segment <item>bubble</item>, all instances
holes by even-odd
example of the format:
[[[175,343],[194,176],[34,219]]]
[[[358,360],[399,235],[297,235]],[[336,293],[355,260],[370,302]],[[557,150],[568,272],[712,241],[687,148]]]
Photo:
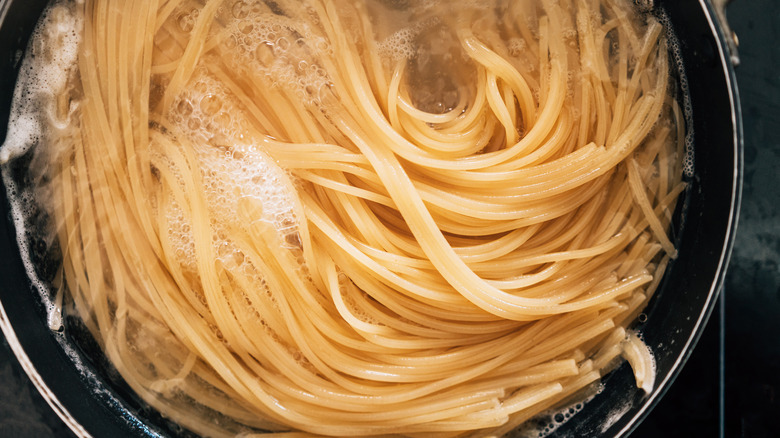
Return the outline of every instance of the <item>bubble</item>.
[[[199,120],[195,118],[192,118],[188,120],[187,124],[187,128],[193,131],[197,131],[200,127],[201,125]]]
[[[278,49],[282,51],[285,51],[289,49],[290,45],[289,41],[287,38],[283,37],[278,39],[277,39],[275,44]]]
[[[186,13],[182,13],[176,18],[176,23],[180,31],[185,32],[183,33],[188,33],[192,31],[195,23],[191,14]]]
[[[250,21],[240,21],[238,25],[238,29],[242,34],[247,35],[251,34],[255,27],[253,23]]]
[[[655,7],[655,0],[634,0],[635,5],[636,5],[638,10],[643,13],[648,13],[652,11]]]
[[[229,113],[225,111],[219,111],[213,118],[214,123],[218,126],[229,126],[233,123],[233,119]],[[217,110],[218,111],[222,109],[221,104]]]
[[[508,42],[508,48],[510,56],[517,57],[521,55],[525,51],[526,47],[526,40],[519,38],[511,38]]]
[[[237,1],[239,2],[234,3],[231,9],[232,16],[235,18],[240,19],[246,18],[251,11],[250,7],[246,2],[242,1]]]
[[[213,116],[217,114],[222,107],[222,99],[214,94],[208,94],[201,100],[200,104],[200,108],[203,113],[208,116]]]
[[[315,48],[321,52],[329,52],[331,49],[330,45],[327,41],[323,39],[320,39],[315,42]]]
[[[265,44],[258,45],[255,51],[255,59],[263,65],[271,65],[274,61],[275,58],[272,44],[265,43]]]
[[[238,38],[234,35],[230,35],[225,41],[225,45],[227,49],[231,50],[235,50],[238,48],[239,44]]]

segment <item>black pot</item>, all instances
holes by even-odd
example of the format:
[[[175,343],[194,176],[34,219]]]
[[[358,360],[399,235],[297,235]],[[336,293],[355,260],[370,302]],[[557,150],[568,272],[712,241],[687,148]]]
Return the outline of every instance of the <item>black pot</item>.
[[[661,286],[646,310],[647,319],[639,328],[655,356],[657,369],[656,388],[648,396],[637,390],[631,369],[625,364],[602,380],[603,390],[584,406],[583,410],[554,431],[555,436],[626,436],[636,427],[668,389],[692,351],[714,306],[722,284],[734,237],[741,190],[742,146],[741,117],[733,68],[736,60],[732,35],[719,21],[724,13],[706,0],[655,0],[656,8],[664,11],[679,42],[693,115],[695,170],[683,202],[683,220],[677,225],[679,258],[669,267]],[[0,190],[0,207],[4,211],[0,223],[0,326],[24,369],[60,418],[79,436],[190,436],[148,408],[127,390],[100,358],[99,351],[75,320],[66,321],[64,331],[54,332],[48,328],[46,310],[27,275],[20,257],[4,185]],[[33,28],[48,0],[0,1],[0,139],[5,137],[9,109],[21,57]]]

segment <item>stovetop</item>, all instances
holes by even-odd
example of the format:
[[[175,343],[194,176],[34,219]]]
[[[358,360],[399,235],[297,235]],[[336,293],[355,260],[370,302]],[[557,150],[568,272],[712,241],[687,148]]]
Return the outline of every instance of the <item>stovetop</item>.
[[[741,64],[737,70],[744,119],[745,147],[744,189],[737,237],[723,293],[702,337],[681,374],[655,409],[630,437],[635,438],[665,437],[780,437],[780,286],[780,173],[777,169],[780,161],[780,4],[777,0],[738,0],[727,9],[729,21],[739,37]],[[38,394],[17,363],[4,338],[0,335],[0,437],[68,437],[72,435]]]

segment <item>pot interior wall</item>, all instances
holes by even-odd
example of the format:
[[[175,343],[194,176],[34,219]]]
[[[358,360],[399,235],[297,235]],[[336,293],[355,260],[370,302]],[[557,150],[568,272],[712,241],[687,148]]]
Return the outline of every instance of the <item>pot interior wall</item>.
[[[733,239],[741,184],[741,126],[733,67],[722,58],[725,45],[721,30],[714,27],[708,17],[713,15],[710,6],[693,1],[670,0],[657,2],[663,9],[677,38],[687,82],[692,114],[695,170],[693,178],[689,179],[677,244],[679,256],[670,266],[659,289],[646,310],[647,321],[637,327],[654,354],[657,369],[656,388],[648,397],[633,389],[633,374],[626,363],[603,380],[603,391],[590,402],[584,415],[558,429],[558,436],[624,436],[634,429],[666,391],[686,361],[702,332],[714,306],[723,281]]]

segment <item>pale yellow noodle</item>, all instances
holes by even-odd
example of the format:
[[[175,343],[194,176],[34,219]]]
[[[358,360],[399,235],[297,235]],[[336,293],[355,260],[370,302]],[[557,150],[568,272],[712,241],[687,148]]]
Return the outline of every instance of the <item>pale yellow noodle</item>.
[[[580,397],[624,356],[634,368],[638,386],[649,391],[653,385],[651,355],[629,327],[655,292],[676,249],[669,233],[677,197],[683,192],[684,116],[672,95],[664,31],[654,17],[633,15],[632,2],[580,0],[417,6],[399,12],[394,2],[177,0],[138,2],[87,0],[78,7],[85,19],[73,100],[79,100],[77,123],[53,142],[49,175],[58,196],[52,206],[63,256],[64,279],[78,314],[127,384],[155,409],[194,432],[210,436],[254,435],[262,429],[280,436],[490,436],[504,434],[536,414]],[[442,73],[454,76],[454,96],[440,113],[425,109],[425,85],[414,65],[442,61]],[[415,49],[432,36],[451,43],[451,55],[386,53],[391,44],[376,40],[379,30],[408,30],[408,46]]]

